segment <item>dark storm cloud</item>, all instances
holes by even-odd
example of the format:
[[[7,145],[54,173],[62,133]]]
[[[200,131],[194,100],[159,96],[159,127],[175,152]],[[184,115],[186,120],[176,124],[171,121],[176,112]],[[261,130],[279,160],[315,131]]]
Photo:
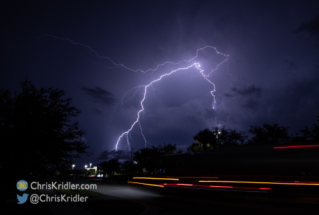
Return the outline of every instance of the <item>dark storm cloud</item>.
[[[101,160],[119,159],[130,159],[131,153],[130,151],[119,150],[115,151],[117,150],[112,150],[110,151],[107,150],[103,151],[100,155],[98,159]]]
[[[257,108],[258,104],[258,102],[256,100],[252,99],[248,99],[243,105],[243,107],[251,109],[253,109]]]
[[[249,95],[253,95],[259,98],[260,96],[261,98],[261,88],[257,87],[254,84],[250,86],[245,86],[240,89],[241,88],[236,87],[232,87],[231,90],[236,93],[243,96]]]
[[[319,14],[316,18],[310,21],[304,23],[300,25],[300,27],[295,31],[293,33],[307,32],[313,35],[318,36],[319,36]]]
[[[233,95],[226,93],[223,95],[228,98],[232,98],[233,96]]]
[[[235,97],[231,99],[224,100],[225,105],[218,112],[218,119],[227,127],[235,128],[240,130],[247,131],[250,125],[260,125],[263,123],[267,123],[271,124],[278,123],[281,125],[290,127],[290,132],[298,131],[307,125],[311,125],[315,118],[314,116],[318,115],[319,99],[319,85],[317,84],[319,81],[319,77],[315,77],[310,80],[306,79],[289,83],[279,88],[263,88],[263,95],[262,99],[257,99],[253,97]],[[233,107],[240,110],[240,112],[233,112]]]
[[[210,109],[206,108],[206,114],[205,112],[204,116],[206,119],[210,119],[216,117],[216,112],[212,109]]]
[[[100,114],[102,114],[102,111],[98,109],[92,109],[95,113]]]
[[[298,111],[302,108],[304,108],[319,99],[319,93],[318,95],[319,90],[318,86],[319,78],[315,76],[312,80],[308,80],[296,81],[292,83],[287,85],[279,92],[277,93],[283,98],[278,98],[278,101],[273,104],[284,104],[286,105],[282,107],[283,111],[283,112],[289,110],[292,112]],[[318,112],[318,108],[313,108],[315,109],[313,110],[317,109]],[[316,107],[315,104],[314,107]]]
[[[216,110],[212,109],[210,101],[204,100],[199,99],[197,100],[192,100],[185,103],[178,107],[175,106],[167,108],[162,106],[155,109],[151,112],[148,111],[145,116],[145,119],[141,121],[143,127],[143,131],[149,141],[154,144],[168,142],[179,145],[181,143],[185,144],[187,143],[191,143],[193,136],[200,130],[210,126],[210,124],[215,120],[216,116]]]
[[[107,91],[99,87],[92,88],[82,87],[82,90],[94,99],[94,101],[101,103],[105,105],[111,105],[115,104],[116,100],[115,100],[113,95]]]
[[[38,86],[48,87],[55,86],[69,92],[75,106],[83,112],[78,117],[81,129],[87,130],[86,137],[97,158],[109,159],[123,155],[112,150],[119,135],[130,127],[141,107],[140,102],[144,90],[133,87],[148,84],[157,76],[177,68],[177,64],[164,66],[149,76],[141,73],[135,73],[113,65],[107,58],[99,58],[92,52],[84,47],[52,38],[37,39],[39,35],[52,34],[88,45],[102,56],[108,56],[117,63],[121,63],[133,69],[141,68],[146,70],[166,61],[176,62],[193,57],[197,48],[209,45],[230,56],[228,61],[208,78],[216,84],[216,103],[212,110],[213,99],[210,94],[212,87],[195,71],[184,71],[153,85],[155,90],[150,89],[145,100],[145,110],[141,116],[141,125],[147,141],[156,145],[163,142],[176,144],[186,149],[192,143],[194,135],[200,130],[221,124],[229,128],[247,131],[250,125],[260,125],[264,123],[284,125],[299,129],[312,124],[315,115],[318,115],[319,99],[318,78],[313,77],[318,51],[309,37],[318,38],[318,11],[319,1],[287,0],[274,2],[270,1],[131,1],[81,1],[76,4],[60,1],[56,4],[50,4],[45,1],[40,4],[23,3],[18,6],[10,0],[12,7],[3,7],[6,19],[2,20],[4,36],[1,52],[2,59],[0,80],[1,86],[16,91],[20,89],[19,82],[27,76]],[[199,61],[205,70],[210,71],[221,59],[209,50],[199,52]],[[135,151],[145,146],[138,125],[132,131],[132,146]],[[123,99],[123,105],[118,105],[115,112],[111,104],[115,103],[114,97],[120,100],[129,89],[133,89]],[[103,104],[103,108],[91,105],[87,99]],[[127,150],[125,138],[121,142],[119,148]],[[294,71],[295,75],[286,75]],[[84,91],[78,94],[78,88]]]
[[[284,123],[295,129],[297,128],[300,129],[305,126],[314,119],[314,116],[318,114],[318,110],[319,104],[319,97],[318,78],[314,78],[311,80],[304,80],[296,82],[292,82],[276,92],[273,91],[268,93],[268,98],[270,99],[265,100],[261,106],[266,111],[268,110],[271,115],[269,115],[271,119],[280,123]]]
[[[297,67],[294,61],[290,61],[286,60],[285,61],[287,65],[287,66],[286,70],[294,74],[292,71],[292,70],[296,70],[297,68]]]

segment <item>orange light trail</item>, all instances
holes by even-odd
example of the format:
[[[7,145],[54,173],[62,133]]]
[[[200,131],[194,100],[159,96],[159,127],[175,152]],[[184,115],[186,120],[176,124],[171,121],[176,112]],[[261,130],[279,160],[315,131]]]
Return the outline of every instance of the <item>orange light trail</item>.
[[[144,183],[136,182],[128,181],[128,183],[137,184],[149,186],[161,187],[165,187],[162,185],[152,184]]]
[[[177,176],[174,178],[188,178],[192,179],[192,178],[196,179],[200,179],[202,178],[205,179],[203,178],[212,179],[219,179],[219,177],[197,177],[193,176],[195,177],[189,176]]]
[[[319,182],[317,181],[273,181],[273,182],[288,183],[306,183],[319,184]]]

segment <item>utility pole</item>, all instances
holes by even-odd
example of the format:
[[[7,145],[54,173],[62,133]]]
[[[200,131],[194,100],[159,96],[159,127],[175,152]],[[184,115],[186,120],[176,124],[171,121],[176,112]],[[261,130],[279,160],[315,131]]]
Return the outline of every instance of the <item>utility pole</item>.
[[[218,151],[218,135],[222,134],[221,133],[221,124],[217,124],[217,129],[216,133],[213,134],[215,135],[217,140],[217,144],[216,148]]]
[[[218,151],[218,135],[221,134],[221,131],[218,130],[216,133],[213,134],[215,135],[217,140],[217,144],[216,148]]]

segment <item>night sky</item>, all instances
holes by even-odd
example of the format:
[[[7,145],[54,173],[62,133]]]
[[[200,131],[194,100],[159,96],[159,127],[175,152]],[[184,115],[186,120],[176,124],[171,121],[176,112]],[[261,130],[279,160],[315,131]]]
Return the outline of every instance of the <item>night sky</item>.
[[[162,75],[180,67],[185,67],[198,61],[207,74],[226,58],[211,49],[201,50],[195,61],[178,65],[166,65],[153,72],[130,71],[122,66],[117,66],[112,63],[122,64],[134,70],[145,70],[153,68],[166,61],[177,62],[190,59],[196,55],[196,50],[205,46],[215,46],[219,52],[229,55],[228,60],[208,77],[216,86],[216,103],[212,109],[213,99],[210,93],[213,87],[194,67],[164,78],[149,88],[144,105],[145,111],[140,120],[148,146],[166,143],[176,144],[178,148],[184,150],[193,142],[193,137],[198,131],[219,125],[247,133],[250,125],[275,124],[290,127],[289,131],[293,132],[315,123],[315,117],[319,112],[319,1],[313,1],[124,1],[64,1],[40,1],[31,3],[27,1],[8,1],[1,4],[1,54],[0,87],[14,91],[21,92],[20,82],[27,78],[38,88],[51,86],[64,90],[67,96],[73,99],[71,105],[81,110],[81,114],[74,120],[78,121],[81,129],[86,130],[85,138],[93,155],[77,161],[79,167],[90,162],[96,166],[103,151],[104,159],[113,148],[119,136],[128,129],[135,120],[143,94],[143,88],[133,88],[148,84]],[[137,124],[130,134],[131,146],[135,151],[145,146]],[[120,142],[119,149],[128,151],[124,137]],[[124,99],[125,103],[119,104],[127,91],[129,91]]]

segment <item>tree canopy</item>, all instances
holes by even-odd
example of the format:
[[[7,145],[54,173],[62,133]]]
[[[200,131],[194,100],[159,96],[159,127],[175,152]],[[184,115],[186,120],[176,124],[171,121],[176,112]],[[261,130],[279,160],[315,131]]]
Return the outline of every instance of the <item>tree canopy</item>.
[[[234,129],[225,129],[225,127],[215,127],[211,129],[207,129],[200,131],[193,137],[194,141],[187,150],[189,152],[205,152],[217,149],[217,145],[219,147],[223,147],[243,145],[261,145],[289,143],[307,144],[312,143],[318,143],[319,139],[319,116],[316,116],[316,123],[310,127],[306,126],[304,129],[300,130],[300,133],[296,132],[291,135],[288,131],[289,127],[280,126],[277,124],[272,125],[265,123],[261,126],[251,126],[248,132],[252,134],[251,138],[245,135],[245,132],[239,132]],[[216,138],[218,133],[218,139]]]
[[[307,126],[305,126],[305,128],[299,131],[303,134],[302,135],[301,139],[305,141],[316,142],[318,142],[319,140],[319,116],[316,116],[316,119],[317,123],[312,125],[312,127],[310,128]]]
[[[168,155],[182,153],[182,150],[177,150],[176,144],[172,145],[173,144],[165,144],[161,145],[161,143],[158,147],[153,146],[150,148],[143,148],[138,151],[137,150],[134,154],[134,161],[136,161],[138,166],[142,168],[145,168],[152,171],[156,169],[163,168],[164,168],[171,165],[171,160],[165,158],[168,156]]]
[[[250,126],[249,132],[253,134],[254,135],[250,141],[248,142],[251,144],[272,144],[276,143],[285,142],[289,140],[290,136],[288,132],[288,127],[280,126],[278,124],[270,125],[265,123],[261,126]]]
[[[119,169],[121,165],[117,158],[113,159],[112,159],[108,161],[105,161],[101,163],[101,167],[103,171],[104,172],[111,176],[112,175],[114,175],[114,172],[119,170]]]
[[[1,162],[5,168],[12,165],[28,173],[28,174],[63,166],[69,166],[74,159],[80,157],[80,154],[85,153],[88,147],[83,139],[84,131],[79,128],[78,122],[71,122],[71,117],[75,117],[81,112],[74,107],[70,105],[71,98],[63,99],[65,92],[59,89],[47,88],[36,89],[30,80],[21,81],[22,93],[16,93],[12,98],[10,90],[0,89],[0,136],[4,137],[3,142],[6,150],[2,150]],[[12,155],[4,157],[4,153]]]
[[[247,138],[247,137],[245,134],[245,132],[239,131],[239,132],[234,129],[226,129],[224,125],[223,127],[219,128],[220,127],[215,127],[212,129],[215,134],[218,132],[219,132],[218,136],[218,140],[219,146],[230,146],[241,145],[245,143]]]
[[[206,151],[210,151],[217,148],[217,139],[215,134],[211,131],[209,129],[205,129],[205,130],[200,131],[193,137],[194,141],[194,142],[190,147],[190,149],[194,152]]]

